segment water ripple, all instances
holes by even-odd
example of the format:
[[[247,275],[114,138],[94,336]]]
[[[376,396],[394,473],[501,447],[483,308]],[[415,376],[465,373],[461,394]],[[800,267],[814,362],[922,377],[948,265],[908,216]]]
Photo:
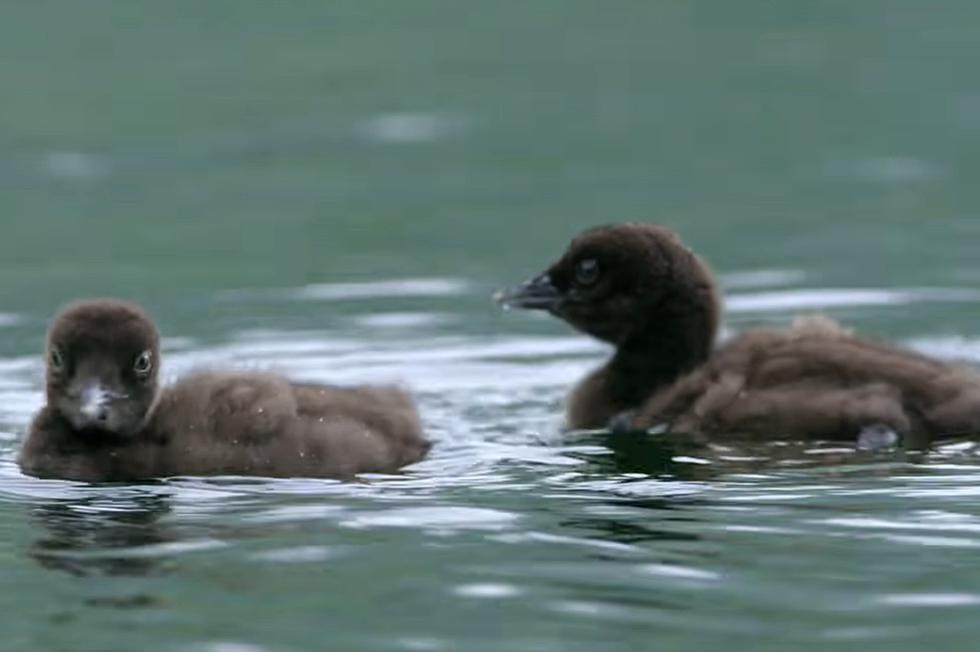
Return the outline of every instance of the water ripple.
[[[916,303],[971,303],[980,302],[980,291],[964,288],[920,288],[898,289],[870,288],[822,288],[735,294],[725,297],[726,308],[733,313],[776,312],[818,310],[841,307],[900,306]]]

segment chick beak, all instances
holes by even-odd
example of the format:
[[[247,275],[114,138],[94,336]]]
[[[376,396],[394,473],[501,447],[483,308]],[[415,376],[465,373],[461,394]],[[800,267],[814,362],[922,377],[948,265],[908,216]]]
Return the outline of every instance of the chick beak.
[[[493,297],[495,301],[506,309],[513,308],[553,311],[562,303],[564,296],[558,288],[556,288],[548,274],[544,274],[520,285],[496,292]]]
[[[102,423],[106,421],[108,413],[107,406],[111,397],[111,392],[107,391],[101,384],[96,383],[87,386],[82,390],[79,405],[79,411],[82,416],[91,423],[96,424]]]

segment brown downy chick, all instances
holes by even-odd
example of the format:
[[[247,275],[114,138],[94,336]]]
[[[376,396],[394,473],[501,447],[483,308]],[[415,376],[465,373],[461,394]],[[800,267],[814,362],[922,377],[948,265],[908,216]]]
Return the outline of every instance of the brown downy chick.
[[[46,404],[35,417],[18,458],[23,472],[36,476],[91,481],[126,481],[178,475],[239,475],[349,478],[364,472],[391,472],[423,458],[428,448],[413,401],[397,387],[371,386],[348,388],[293,382],[272,374],[252,372],[201,372],[189,376],[168,387],[159,387],[159,335],[151,319],[138,307],[122,300],[83,300],[65,307],[55,319],[47,339]]]
[[[540,276],[497,297],[500,302],[513,307],[545,310],[583,331],[616,347],[610,360],[579,383],[568,400],[568,424],[570,428],[647,427],[665,425],[675,431],[704,436],[743,434],[764,439],[817,439],[855,441],[875,447],[903,438],[908,446],[922,446],[940,436],[980,433],[980,378],[974,373],[900,348],[859,338],[824,317],[801,320],[788,330],[750,330],[713,351],[720,311],[716,281],[706,264],[688,250],[672,232],[660,226],[623,224],[593,228],[573,240],[566,253]]]

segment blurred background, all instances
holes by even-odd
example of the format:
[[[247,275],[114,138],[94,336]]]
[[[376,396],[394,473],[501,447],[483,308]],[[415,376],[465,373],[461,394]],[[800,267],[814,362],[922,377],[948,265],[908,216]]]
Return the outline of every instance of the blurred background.
[[[825,311],[861,329],[941,356],[980,360],[980,183],[980,4],[966,0],[663,1],[259,0],[7,0],[0,9],[0,570],[11,586],[0,604],[9,649],[263,652],[304,650],[322,637],[349,650],[611,650],[794,649],[971,649],[980,587],[973,551],[980,543],[974,458],[958,448],[925,460],[858,460],[810,471],[812,458],[742,473],[713,461],[560,438],[561,400],[571,384],[605,354],[600,347],[541,316],[503,314],[488,301],[492,290],[540,271],[584,226],[624,220],[666,223],[715,266],[729,294],[728,329],[790,320],[798,312]],[[432,459],[404,477],[353,486],[307,481],[256,483],[180,480],[142,487],[86,487],[25,479],[13,463],[17,442],[42,398],[41,343],[46,322],[61,302],[80,295],[120,295],[145,303],[165,330],[169,376],[203,364],[248,364],[324,382],[401,381],[415,388],[436,447]]]
[[[980,52],[975,4],[967,1],[807,2],[547,2],[290,2],[275,6],[250,0],[96,2],[7,2],[0,23],[0,184],[2,305],[36,311],[83,292],[170,298],[208,291],[383,277],[452,276],[498,283],[542,265],[581,227],[607,221],[644,220],[671,224],[722,270],[762,267],[804,269],[830,285],[974,284],[979,276],[971,246],[977,233],[980,97],[974,66]]]

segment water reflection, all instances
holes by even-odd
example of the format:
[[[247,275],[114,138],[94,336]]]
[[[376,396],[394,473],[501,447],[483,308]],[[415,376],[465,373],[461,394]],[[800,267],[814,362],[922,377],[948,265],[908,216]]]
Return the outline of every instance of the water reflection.
[[[631,544],[666,541],[691,542],[701,540],[701,536],[692,532],[699,522],[692,511],[686,513],[685,509],[705,504],[702,500],[660,498],[610,501],[591,507],[585,515],[567,519],[561,522],[561,526],[588,532],[590,536],[609,542]]]
[[[772,473],[780,470],[825,467],[888,465],[926,462],[929,453],[900,449],[864,450],[848,443],[817,441],[761,441],[750,436],[730,435],[707,442],[699,441],[684,433],[651,433],[639,432],[588,432],[574,435],[576,443],[588,444],[575,450],[574,456],[587,462],[587,473],[596,477],[616,477],[635,480],[655,479],[688,482],[703,482],[741,473]]]
[[[599,475],[610,474],[633,474],[681,480],[707,480],[717,472],[698,457],[707,451],[705,447],[684,436],[673,436],[665,433],[653,434],[642,432],[597,432],[582,436],[585,441],[601,447],[601,454],[582,453],[581,456],[589,462],[589,472]]]
[[[144,576],[164,572],[167,557],[160,554],[159,548],[176,542],[179,536],[168,529],[160,519],[171,512],[170,499],[165,496],[148,494],[123,498],[94,497],[46,503],[32,509],[31,516],[38,525],[39,538],[30,546],[28,554],[42,566],[80,576],[104,575],[113,576]]]

